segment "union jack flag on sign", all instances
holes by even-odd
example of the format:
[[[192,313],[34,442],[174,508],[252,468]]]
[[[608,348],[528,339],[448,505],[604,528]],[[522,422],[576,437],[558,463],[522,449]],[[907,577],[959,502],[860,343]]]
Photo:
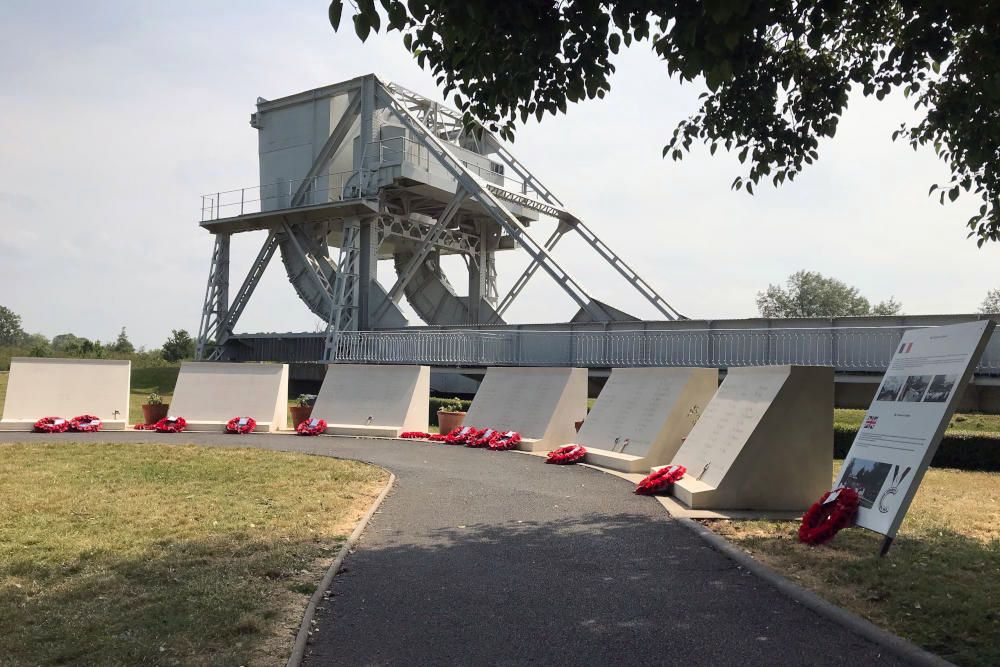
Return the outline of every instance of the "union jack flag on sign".
[[[878,416],[868,416],[865,421],[864,428],[869,429],[874,429],[878,420]]]

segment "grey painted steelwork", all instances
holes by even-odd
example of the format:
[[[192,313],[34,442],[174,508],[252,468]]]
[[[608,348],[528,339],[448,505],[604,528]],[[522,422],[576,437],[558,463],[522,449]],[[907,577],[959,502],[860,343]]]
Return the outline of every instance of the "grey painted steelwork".
[[[683,318],[570,211],[485,128],[465,128],[461,114],[402,87],[370,75],[271,101],[260,99],[250,125],[259,131],[261,186],[206,195],[202,199],[202,226],[216,236],[198,339],[198,358],[222,359],[238,319],[275,250],[279,251],[289,279],[302,301],[328,325],[322,359],[338,359],[342,333],[399,328],[407,324],[398,304],[404,295],[419,316],[427,324],[473,326],[503,324],[502,314],[539,269],[549,274],[581,308],[574,320],[595,322],[636,321],[633,317],[591,297],[577,280],[557,263],[550,251],[564,234],[574,230],[667,320]],[[269,236],[231,308],[228,299],[230,234],[268,229]],[[496,281],[495,252],[523,249],[532,261],[501,304]],[[468,296],[459,296],[441,270],[440,257],[451,254],[462,255],[468,268]],[[377,261],[392,260],[399,278],[387,292],[377,281]],[[528,230],[548,218],[559,225],[547,244],[539,244]],[[330,247],[340,248],[338,262],[332,261]]]
[[[706,322],[691,322],[691,327],[678,327],[676,323],[665,322],[600,325],[500,327],[469,329],[414,327],[406,330],[344,333],[334,362],[423,364],[448,367],[522,366],[618,367],[673,366],[729,367],[786,364],[830,365],[839,373],[884,373],[905,329],[975,319],[975,315],[946,317],[905,318],[919,323],[870,326],[868,318],[849,318],[847,322],[817,326],[793,320],[773,321],[783,328],[763,328],[759,320],[723,322],[717,328]],[[226,358],[243,361],[314,362],[321,358],[323,334],[250,335],[235,336],[227,347]],[[978,376],[1000,376],[1000,333],[992,338],[976,371]]]

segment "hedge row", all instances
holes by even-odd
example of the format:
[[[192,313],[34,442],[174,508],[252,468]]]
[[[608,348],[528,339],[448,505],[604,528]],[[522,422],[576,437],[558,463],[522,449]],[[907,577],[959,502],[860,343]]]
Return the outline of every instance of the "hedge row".
[[[958,469],[974,471],[1000,471],[1000,433],[952,432],[944,436],[931,463],[933,467]],[[834,425],[834,458],[844,459],[851,446],[858,431],[858,427]]]
[[[454,399],[434,397],[430,397],[429,414],[430,424],[434,426],[438,426],[437,415],[438,410],[446,403],[451,403]],[[471,400],[462,400],[463,410],[468,410],[468,408],[471,404]]]

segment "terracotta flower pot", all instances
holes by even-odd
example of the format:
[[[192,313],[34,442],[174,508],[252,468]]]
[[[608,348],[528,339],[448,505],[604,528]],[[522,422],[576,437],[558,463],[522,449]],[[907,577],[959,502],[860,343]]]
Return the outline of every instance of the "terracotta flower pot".
[[[145,404],[140,407],[142,407],[144,422],[146,424],[152,424],[168,416],[169,404]]]
[[[462,427],[467,412],[452,412],[439,410],[437,414],[439,430],[440,434],[446,434],[457,428]]]
[[[292,417],[292,427],[294,428],[304,421],[308,420],[311,416],[313,406],[292,406],[290,409]]]

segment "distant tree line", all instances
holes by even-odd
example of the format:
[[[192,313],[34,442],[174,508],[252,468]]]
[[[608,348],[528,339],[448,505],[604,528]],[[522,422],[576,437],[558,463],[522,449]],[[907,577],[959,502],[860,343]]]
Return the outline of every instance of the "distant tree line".
[[[99,340],[93,340],[70,333],[59,334],[50,339],[41,333],[29,333],[24,330],[21,317],[5,306],[0,306],[0,370],[8,369],[10,357],[15,356],[129,359],[138,366],[156,366],[194,358],[195,352],[195,342],[185,329],[173,330],[161,347],[148,350],[142,347],[136,348],[128,337],[126,328],[122,327],[115,340],[105,343]]]
[[[756,302],[760,316],[771,318],[877,316],[903,315],[902,305],[893,298],[874,304],[861,294],[859,290],[835,278],[825,276],[818,272],[802,270],[789,276],[784,286],[772,284],[766,289],[757,293]],[[1000,314],[1000,289],[990,290],[977,310],[981,314]]]

